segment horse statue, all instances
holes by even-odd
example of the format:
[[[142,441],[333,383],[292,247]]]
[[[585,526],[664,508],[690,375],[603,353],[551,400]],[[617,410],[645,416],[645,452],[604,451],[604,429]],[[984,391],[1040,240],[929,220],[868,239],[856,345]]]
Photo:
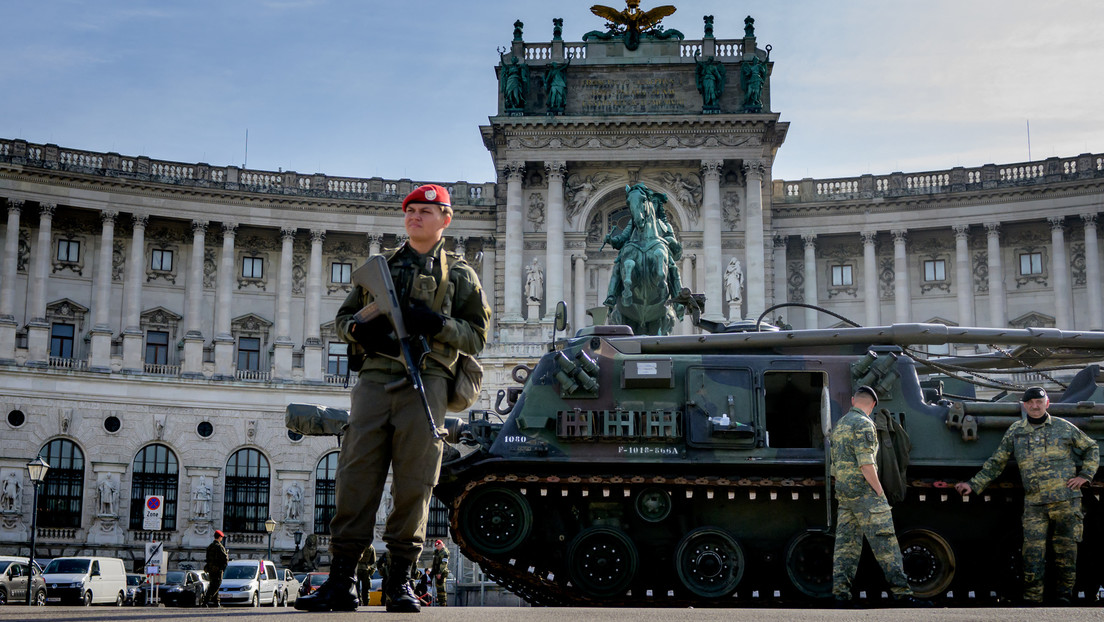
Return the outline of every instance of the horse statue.
[[[615,230],[607,234],[603,246],[608,243],[620,250],[614,267],[605,304],[610,310],[608,323],[629,325],[635,334],[652,335],[669,335],[676,321],[682,317],[683,307],[680,303],[667,304],[682,291],[677,263],[681,258],[682,248],[666,218],[665,208],[666,195],[652,191],[640,183],[626,187],[627,202],[631,215],[631,223],[622,231]]]

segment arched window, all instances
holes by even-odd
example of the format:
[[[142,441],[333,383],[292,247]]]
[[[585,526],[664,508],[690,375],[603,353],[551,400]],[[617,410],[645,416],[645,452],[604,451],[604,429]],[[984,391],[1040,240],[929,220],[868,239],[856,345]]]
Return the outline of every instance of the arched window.
[[[337,464],[339,452],[334,451],[321,458],[316,468],[314,523],[314,534],[330,534],[330,522],[336,512],[336,494],[335,481]]]
[[[166,445],[152,444],[139,451],[134,459],[132,475],[130,514],[130,530],[141,530],[143,525],[145,500],[147,496],[163,496],[163,508],[162,531],[172,531],[176,529],[178,477],[178,462],[174,453]]]
[[[226,473],[223,530],[228,532],[249,533],[265,533],[264,523],[269,518],[270,476],[269,462],[261,452],[255,449],[241,449],[233,454],[227,462]]]
[[[39,456],[50,465],[38,500],[38,525],[42,527],[61,528],[81,528],[84,473],[84,460],[83,453],[75,443],[66,439],[55,439],[40,450]]]

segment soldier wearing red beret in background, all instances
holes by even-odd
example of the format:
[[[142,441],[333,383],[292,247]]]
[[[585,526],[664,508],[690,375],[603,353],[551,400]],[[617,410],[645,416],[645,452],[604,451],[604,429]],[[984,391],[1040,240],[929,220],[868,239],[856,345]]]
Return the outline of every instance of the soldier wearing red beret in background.
[[[225,534],[220,530],[215,530],[213,542],[207,548],[206,553],[204,571],[208,574],[210,582],[204,597],[204,605],[208,607],[221,607],[218,592],[222,582],[224,572],[228,564],[228,553],[222,542]]]
[[[391,392],[385,387],[407,376],[390,324],[382,317],[361,324],[352,316],[371,301],[369,294],[358,286],[352,291],[338,311],[334,322],[339,335],[350,344],[350,369],[361,359],[358,382],[352,390],[349,423],[342,445],[336,475],[336,511],[331,523],[331,566],[329,578],[314,594],[297,599],[295,608],[310,611],[352,611],[359,605],[355,584],[355,568],[365,548],[373,543],[376,516],[390,467],[394,474],[392,489],[394,507],[387,518],[383,538],[388,550],[387,581],[383,588],[387,612],[418,612],[420,608],[409,578],[423,548],[432,491],[440,471],[443,441],[434,438],[427,426],[420,398],[409,385]],[[443,232],[451,223],[453,214],[447,189],[433,184],[418,187],[403,200],[404,222],[408,240],[386,258],[404,313],[405,327],[410,334],[424,336],[431,347],[421,372],[429,406],[438,427],[443,425],[447,401],[448,382],[456,371],[459,351],[474,356],[483,351],[491,315],[477,276],[461,255],[443,250]],[[447,288],[443,297],[437,297],[439,287]]]

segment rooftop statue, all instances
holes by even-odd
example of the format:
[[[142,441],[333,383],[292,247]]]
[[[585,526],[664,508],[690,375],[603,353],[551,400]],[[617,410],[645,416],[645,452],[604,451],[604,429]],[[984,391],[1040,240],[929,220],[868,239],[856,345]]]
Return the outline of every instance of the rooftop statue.
[[[674,229],[667,221],[665,206],[666,194],[651,191],[643,183],[626,187],[627,203],[631,213],[631,223],[622,231],[612,230],[604,240],[620,251],[614,265],[605,305],[610,309],[609,324],[629,324],[635,334],[662,335],[671,334],[676,318],[682,319],[684,311],[683,305],[672,298],[683,296],[677,261],[681,259],[683,245],[674,237]]]
[[[755,56],[751,60],[743,61],[741,69],[741,75],[744,92],[743,112],[755,113],[763,111],[762,90],[769,74],[769,57],[767,61]]]
[[[678,9],[670,5],[661,6],[645,11],[639,9],[640,0],[626,0],[627,8],[620,11],[604,5],[595,5],[590,8],[592,13],[607,20],[607,32],[591,31],[582,36],[585,42],[591,37],[603,40],[608,40],[619,36],[623,38],[627,49],[634,50],[638,48],[642,35],[662,40],[672,38],[683,39],[684,35],[680,31],[673,29],[663,29],[660,24],[662,19],[674,13]]]
[[[506,111],[523,111],[525,106],[525,95],[528,89],[529,81],[529,66],[520,62],[517,56],[512,56],[509,63],[503,62],[500,74],[500,89],[504,97]]]
[[[547,106],[549,114],[563,113],[565,108],[567,88],[565,72],[572,59],[570,55],[565,63],[554,62],[550,63],[545,78],[547,93]]]
[[[702,96],[703,104],[703,110],[714,112],[719,111],[719,103],[726,84],[726,68],[711,55],[705,61],[700,60],[700,51],[696,51],[694,57],[696,65],[695,77],[697,89]]]

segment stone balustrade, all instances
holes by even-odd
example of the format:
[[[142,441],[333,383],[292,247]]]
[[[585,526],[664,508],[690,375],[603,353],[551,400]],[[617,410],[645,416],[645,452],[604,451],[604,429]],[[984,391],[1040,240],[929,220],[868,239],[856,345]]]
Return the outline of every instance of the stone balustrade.
[[[0,162],[47,169],[108,177],[119,177],[165,184],[318,198],[350,198],[399,203],[404,196],[423,182],[399,179],[331,177],[323,174],[301,175],[292,171],[269,171],[246,169],[234,166],[214,167],[204,163],[185,163],[150,159],[144,156],[126,156],[115,153],[102,153],[63,148],[53,144],[37,145],[22,140],[0,139]],[[494,205],[494,183],[434,182],[449,188],[454,206],[490,207]]]
[[[971,168],[958,167],[947,170],[906,173],[897,172],[886,175],[864,175],[856,177],[824,179],[804,179],[797,181],[774,180],[773,201],[776,205],[783,205],[843,200],[883,198],[980,190],[1104,177],[1104,155],[1083,154],[1068,158],[1050,158],[1040,161],[997,165],[992,164]]]

